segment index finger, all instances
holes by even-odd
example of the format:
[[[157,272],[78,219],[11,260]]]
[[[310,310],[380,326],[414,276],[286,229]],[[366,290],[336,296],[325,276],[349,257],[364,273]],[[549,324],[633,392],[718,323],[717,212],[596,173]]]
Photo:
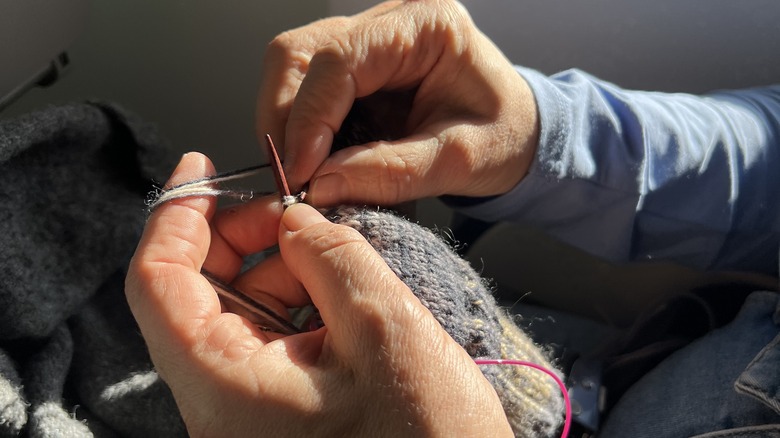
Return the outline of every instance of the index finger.
[[[401,3],[400,1],[394,0],[377,5],[363,12],[350,17],[330,17],[278,35],[267,47],[264,58],[263,71],[256,108],[257,130],[257,138],[261,139],[268,133],[275,139],[280,151],[284,155],[286,126],[293,102],[304,78],[308,73],[311,60],[315,53],[334,39],[336,34],[341,33],[357,19],[366,18],[379,15]]]
[[[290,70],[295,78],[279,80],[287,102],[279,122],[286,118],[286,127],[284,131],[285,169],[291,185],[298,189],[309,180],[317,168],[329,154],[334,135],[340,128],[356,98],[365,97],[381,89],[394,90],[414,87],[424,78],[437,62],[444,47],[450,43],[447,33],[439,30],[430,22],[436,18],[430,5],[424,2],[388,2],[356,16],[335,21],[325,21],[309,32],[313,34],[322,33],[328,35],[313,51],[304,69]],[[302,35],[301,47],[308,43],[308,29],[286,36]],[[286,88],[292,81],[298,85]],[[279,131],[280,125],[271,128]],[[294,41],[286,44],[294,46]],[[296,52],[288,47],[288,52]]]

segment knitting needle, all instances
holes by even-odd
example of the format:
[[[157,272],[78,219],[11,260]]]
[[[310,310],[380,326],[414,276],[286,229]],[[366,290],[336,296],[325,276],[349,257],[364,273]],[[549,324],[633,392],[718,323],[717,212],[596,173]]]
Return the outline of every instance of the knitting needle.
[[[293,196],[290,191],[280,158],[277,150],[269,133],[265,137],[271,166],[276,182],[277,187],[282,199],[282,204],[285,209],[294,203],[302,202],[305,198],[306,192],[302,190],[298,195]],[[318,311],[314,308],[308,320],[308,330],[314,330],[323,326],[323,324]]]
[[[201,268],[201,274],[211,283],[218,295],[233,302],[253,314],[253,323],[262,330],[288,335],[302,332],[301,330],[260,301],[248,295],[219,279],[213,274]],[[269,156],[272,160],[270,164],[275,177],[278,190],[282,197],[282,202],[285,207],[300,200],[291,195],[285,177],[278,154],[269,135],[265,135],[269,150]]]
[[[202,275],[207,278],[214,287],[218,295],[233,302],[242,307],[253,315],[254,322],[260,329],[287,335],[301,333],[300,329],[279,315],[263,303],[228,284],[223,282],[211,273],[201,269]],[[277,188],[282,198],[282,204],[286,207],[302,200],[305,195],[304,191],[297,197],[291,194],[279,156],[270,134],[266,134],[266,141],[270,162],[269,164],[273,172]]]
[[[218,295],[235,303],[251,313],[254,317],[254,322],[260,329],[288,335],[302,332],[297,327],[279,315],[263,303],[228,284],[221,281],[217,277],[202,268],[201,273],[214,287]],[[266,141],[271,168],[273,172],[277,188],[282,198],[282,203],[285,207],[299,201],[290,192],[280,159],[270,134],[266,134]]]
[[[253,315],[254,322],[261,330],[274,332],[286,335],[301,333],[301,330],[271,309],[260,301],[246,294],[232,286],[219,280],[215,275],[201,268],[201,273],[214,287],[218,295],[231,301],[242,307]]]
[[[292,196],[289,188],[277,150],[269,133],[265,137],[268,150],[268,155],[271,160],[272,168],[278,189],[282,196]]]
[[[277,187],[282,199],[283,206],[286,207],[303,200],[305,196],[305,192],[302,191],[298,196],[293,196],[290,191],[284,171],[276,148],[269,133],[265,135],[268,151],[268,155],[271,160],[272,168],[276,182]]]

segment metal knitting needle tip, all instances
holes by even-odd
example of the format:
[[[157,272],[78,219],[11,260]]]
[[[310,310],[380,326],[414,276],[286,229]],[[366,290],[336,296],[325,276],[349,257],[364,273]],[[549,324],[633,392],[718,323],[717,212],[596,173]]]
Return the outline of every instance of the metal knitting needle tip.
[[[288,198],[292,196],[287,182],[279,156],[270,134],[265,134],[269,157],[272,161],[272,168],[276,182],[277,188],[279,192],[284,198]]]

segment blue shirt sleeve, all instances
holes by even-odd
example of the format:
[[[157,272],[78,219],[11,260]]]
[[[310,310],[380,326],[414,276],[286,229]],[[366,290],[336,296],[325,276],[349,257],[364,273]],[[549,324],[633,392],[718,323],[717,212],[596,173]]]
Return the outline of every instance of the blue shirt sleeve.
[[[780,240],[780,86],[720,92],[702,96],[624,90],[574,69],[551,77],[517,67],[535,93],[540,119],[540,140],[536,158],[524,179],[509,193],[461,208],[465,214],[487,221],[510,220],[538,225],[558,238],[611,261],[665,259],[704,269],[738,269],[777,275]]]

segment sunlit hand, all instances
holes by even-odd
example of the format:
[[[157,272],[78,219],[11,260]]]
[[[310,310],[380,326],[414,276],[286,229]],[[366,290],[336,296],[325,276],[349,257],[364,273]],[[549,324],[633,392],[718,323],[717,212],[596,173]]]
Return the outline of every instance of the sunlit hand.
[[[285,166],[293,186],[299,187],[310,180],[309,199],[316,205],[330,205],[345,201],[390,204],[417,198],[447,194],[473,196],[497,195],[508,191],[521,180],[530,166],[538,138],[536,105],[530,89],[503,54],[475,26],[464,7],[452,0],[418,0],[384,3],[355,16],[330,18],[279,35],[269,46],[264,65],[264,76],[258,102],[258,134],[270,133],[284,149]],[[382,123],[392,124],[396,118],[401,120],[393,141],[378,141],[345,149],[329,156],[334,133],[340,128],[355,99],[374,95],[372,105],[382,107]],[[404,105],[404,97],[413,97]]]
[[[334,225],[308,205],[294,205],[283,213],[279,201],[267,198],[216,214],[213,198],[191,198],[171,201],[159,207],[152,215],[130,267],[126,285],[127,299],[143,333],[155,366],[172,391],[191,436],[310,436],[512,436],[496,393],[467,354],[443,330],[429,312],[387,266],[359,233],[345,226]],[[213,288],[200,272],[203,266],[245,292],[256,296],[279,311],[312,302],[319,308],[325,326],[315,331],[284,337],[257,330],[249,321],[235,314],[224,311]],[[200,154],[186,154],[169,182],[169,186],[213,173],[211,163]],[[238,276],[242,256],[274,245],[278,240],[281,256],[273,258]]]

